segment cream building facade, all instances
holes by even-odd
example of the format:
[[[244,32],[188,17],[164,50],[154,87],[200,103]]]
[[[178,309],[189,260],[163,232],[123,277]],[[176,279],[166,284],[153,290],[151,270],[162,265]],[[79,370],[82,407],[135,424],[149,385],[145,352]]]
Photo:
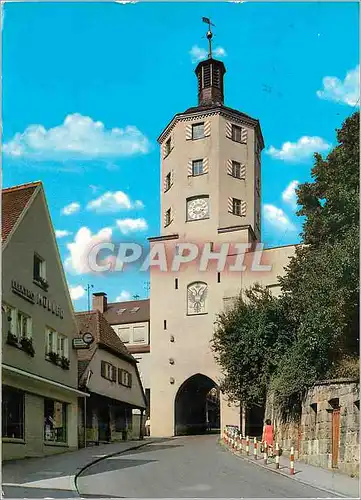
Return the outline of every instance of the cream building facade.
[[[78,335],[72,304],[64,274],[42,184],[37,182],[2,190],[2,456],[4,460],[47,455],[78,448],[78,397],[82,400],[88,396],[77,388],[77,354],[72,348],[72,339]]]
[[[176,245],[191,243],[208,252],[219,252],[221,243],[231,243],[227,251],[225,270],[219,270],[212,259],[206,270],[200,270],[200,260],[183,266],[177,271],[160,272],[158,268],[151,266],[150,287],[150,317],[152,330],[150,368],[151,406],[151,436],[171,436],[204,429],[206,421],[206,397],[212,387],[218,387],[222,376],[210,346],[217,314],[242,290],[257,282],[269,287],[277,294],[279,290],[277,276],[282,274],[295,249],[294,245],[264,250],[262,258],[256,246],[261,240],[260,208],[261,204],[261,154],[264,144],[259,121],[224,105],[224,80],[225,68],[222,62],[210,58],[196,67],[198,86],[198,105],[174,117],[159,137],[161,152],[161,235],[150,239],[153,250],[158,244],[167,245],[172,253],[184,251]],[[246,424],[239,407],[229,404],[225,396],[220,395],[221,426]],[[243,255],[246,271],[230,271],[229,266],[236,263],[237,254]],[[248,249],[237,247],[235,243],[248,244]],[[257,263],[271,268],[260,268]]]

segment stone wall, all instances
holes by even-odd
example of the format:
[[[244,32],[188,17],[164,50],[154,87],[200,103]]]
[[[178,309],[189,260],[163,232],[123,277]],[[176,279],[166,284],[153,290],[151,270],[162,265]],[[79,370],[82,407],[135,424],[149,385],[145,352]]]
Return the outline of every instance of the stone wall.
[[[291,446],[295,448],[296,458],[310,464],[339,471],[355,476],[359,476],[360,440],[359,429],[360,424],[359,407],[359,382],[348,379],[327,381],[317,384],[307,394],[302,405],[302,414],[298,421],[283,422],[274,409],[271,394],[268,398],[266,409],[265,418],[271,418],[275,427],[275,437],[285,454],[289,453]],[[339,436],[336,447],[337,451],[333,464],[333,447],[332,426],[333,412],[339,408]]]

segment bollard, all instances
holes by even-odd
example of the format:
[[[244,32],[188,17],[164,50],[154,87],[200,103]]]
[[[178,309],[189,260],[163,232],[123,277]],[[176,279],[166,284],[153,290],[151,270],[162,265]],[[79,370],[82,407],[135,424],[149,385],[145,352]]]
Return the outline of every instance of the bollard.
[[[250,437],[246,436],[246,454],[249,455],[249,438]]]
[[[243,438],[241,433],[240,435],[240,445],[239,450],[241,454],[243,451]]]
[[[264,463],[266,466],[267,464],[267,444],[265,441],[263,445],[264,447],[263,455]]]
[[[295,471],[294,466],[294,447],[291,447],[290,460],[290,474],[293,475],[294,475]]]
[[[255,436],[254,441],[254,447],[253,451],[254,459],[257,460],[257,439]]]
[[[279,445],[277,442],[275,445],[275,457],[276,469],[279,469],[279,463],[280,459],[279,450]]]

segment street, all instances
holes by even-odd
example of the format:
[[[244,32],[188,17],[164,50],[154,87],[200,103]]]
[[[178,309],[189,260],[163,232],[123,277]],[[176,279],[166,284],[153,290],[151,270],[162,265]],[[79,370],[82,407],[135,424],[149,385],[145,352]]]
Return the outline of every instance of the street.
[[[208,435],[177,438],[161,443],[155,443],[137,450],[106,459],[85,470],[78,478],[77,485],[81,497],[95,496],[110,497],[150,498],[179,497],[188,498],[193,497],[204,498],[208,497],[219,498],[259,497],[272,498],[282,497],[295,498],[323,498],[330,497],[330,494],[258,467],[234,456],[221,447],[217,442],[217,437]]]

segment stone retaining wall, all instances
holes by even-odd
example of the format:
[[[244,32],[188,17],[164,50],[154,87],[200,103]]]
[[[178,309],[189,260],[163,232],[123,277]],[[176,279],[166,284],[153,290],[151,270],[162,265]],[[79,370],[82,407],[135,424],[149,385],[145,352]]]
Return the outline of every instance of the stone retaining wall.
[[[295,447],[296,458],[310,464],[343,472],[352,475],[359,476],[360,445],[359,441],[360,437],[359,432],[360,421],[359,410],[359,382],[348,379],[326,381],[318,384],[308,392],[303,403],[301,417],[299,421],[282,422],[275,412],[272,402],[272,395],[267,401],[265,418],[272,418],[275,428],[275,437],[286,454],[290,451],[291,446]],[[337,466],[332,468],[332,412],[339,407],[340,411],[340,419],[337,462]]]

